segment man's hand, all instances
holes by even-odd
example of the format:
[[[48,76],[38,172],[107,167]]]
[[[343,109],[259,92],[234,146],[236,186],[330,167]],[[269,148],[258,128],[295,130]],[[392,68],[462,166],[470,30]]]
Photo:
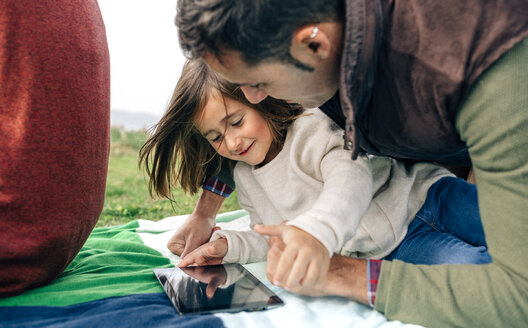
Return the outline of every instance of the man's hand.
[[[224,197],[209,191],[204,190],[201,195],[192,214],[188,218],[185,222],[170,239],[167,245],[168,249],[173,253],[183,258],[183,257],[208,241],[215,229],[215,221],[217,213],[226,197]]]
[[[277,286],[281,286],[293,292],[298,292],[312,286],[322,283],[326,276],[330,263],[330,259],[327,248],[318,240],[310,234],[298,228],[289,225],[269,226],[255,225],[254,229],[259,233],[275,239],[270,244],[270,249],[267,253],[273,252],[277,257],[280,252],[280,257],[278,261],[268,262],[267,267],[272,265],[272,268],[267,268],[267,273],[274,271],[274,275],[267,275],[270,281]],[[285,243],[282,245],[274,238],[279,238]],[[281,251],[281,245],[285,248]]]
[[[204,244],[185,256],[181,261],[177,267],[186,267],[190,265],[199,265],[197,266],[206,265],[221,264],[223,259],[227,252],[228,248],[228,244],[226,238],[221,238]]]
[[[167,246],[170,251],[175,254],[180,256],[182,258],[209,240],[212,234],[216,230],[215,223],[215,219],[208,219],[198,218],[191,215],[169,240]]]
[[[331,257],[329,270],[325,278],[322,282],[308,287],[303,286],[295,291],[296,293],[309,296],[341,296],[364,304],[368,304],[367,282],[367,276],[366,272],[367,268],[366,262],[367,261],[335,254]],[[267,255],[267,265],[266,267],[268,279],[272,281],[274,275],[282,252],[280,243],[275,243],[271,245]]]

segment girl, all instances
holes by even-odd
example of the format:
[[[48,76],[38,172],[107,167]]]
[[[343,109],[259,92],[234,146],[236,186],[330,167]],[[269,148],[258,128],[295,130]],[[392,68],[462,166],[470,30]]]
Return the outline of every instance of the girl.
[[[168,109],[151,137],[140,151],[140,160],[145,163],[150,179],[149,187],[159,195],[170,198],[171,189],[176,182],[186,191],[196,193],[207,173],[217,174],[220,166],[227,163],[233,170],[240,205],[249,212],[252,229],[256,225],[282,225],[287,232],[281,236],[285,246],[277,271],[283,275],[275,284],[290,286],[315,284],[325,277],[333,253],[362,258],[395,259],[424,264],[453,263],[487,263],[492,260],[487,252],[478,210],[475,187],[455,178],[446,169],[427,163],[406,164],[388,158],[363,156],[352,162],[349,151],[343,149],[343,131],[317,109],[303,111],[299,106],[269,98],[258,104],[250,104],[238,88],[219,79],[201,61],[195,60],[186,63]],[[246,232],[214,230],[209,242],[183,257],[180,266],[236,262],[246,263],[266,260],[267,239],[255,231]],[[465,197],[456,202],[446,197]]]

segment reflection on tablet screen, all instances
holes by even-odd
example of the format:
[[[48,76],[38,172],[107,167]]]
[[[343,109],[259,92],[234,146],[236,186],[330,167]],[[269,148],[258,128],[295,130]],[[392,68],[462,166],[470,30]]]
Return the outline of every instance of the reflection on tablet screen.
[[[201,266],[182,268],[155,269],[154,272],[169,298],[180,314],[187,314],[206,313],[222,311],[246,311],[261,310],[284,303],[277,296],[243,267],[239,264],[225,264],[223,265]]]

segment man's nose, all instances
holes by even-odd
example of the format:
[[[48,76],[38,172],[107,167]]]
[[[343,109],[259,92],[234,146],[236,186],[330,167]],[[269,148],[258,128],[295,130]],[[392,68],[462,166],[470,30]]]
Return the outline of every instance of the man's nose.
[[[265,99],[268,95],[264,90],[260,90],[254,87],[248,86],[241,86],[240,88],[248,101],[254,104],[256,104],[260,102]]]

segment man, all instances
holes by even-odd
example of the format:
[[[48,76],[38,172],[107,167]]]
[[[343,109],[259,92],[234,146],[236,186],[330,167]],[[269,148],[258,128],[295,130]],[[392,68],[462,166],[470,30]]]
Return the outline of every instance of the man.
[[[528,226],[524,224],[528,207],[528,43],[528,4],[524,1],[391,1],[387,0],[309,1],[214,1],[179,0],[177,22],[182,47],[190,57],[203,57],[208,65],[228,80],[239,85],[249,100],[256,103],[269,96],[299,103],[307,107],[319,107],[345,129],[345,146],[354,158],[362,151],[411,161],[428,160],[451,166],[473,167],[479,188],[479,207],[493,264],[479,266],[461,265],[418,266],[397,261],[380,263],[334,256],[326,281],[315,289],[307,290],[298,285],[293,291],[313,295],[340,295],[365,303],[370,302],[389,318],[431,326],[523,326],[528,320],[528,258]],[[198,242],[198,238],[182,238],[182,232],[215,213],[194,215],[202,210],[219,208],[214,197],[205,191],[188,223],[170,242],[185,245],[184,254]],[[265,227],[259,231],[269,235],[272,245],[268,255],[268,277],[273,278],[280,263],[280,240],[285,232],[284,227]]]
[[[109,120],[110,108],[109,57],[103,21],[96,1],[75,2],[62,0],[46,1],[5,0],[0,2],[0,221],[0,297],[11,296],[50,283],[65,269],[78,253],[98,220],[103,206],[109,150]]]

